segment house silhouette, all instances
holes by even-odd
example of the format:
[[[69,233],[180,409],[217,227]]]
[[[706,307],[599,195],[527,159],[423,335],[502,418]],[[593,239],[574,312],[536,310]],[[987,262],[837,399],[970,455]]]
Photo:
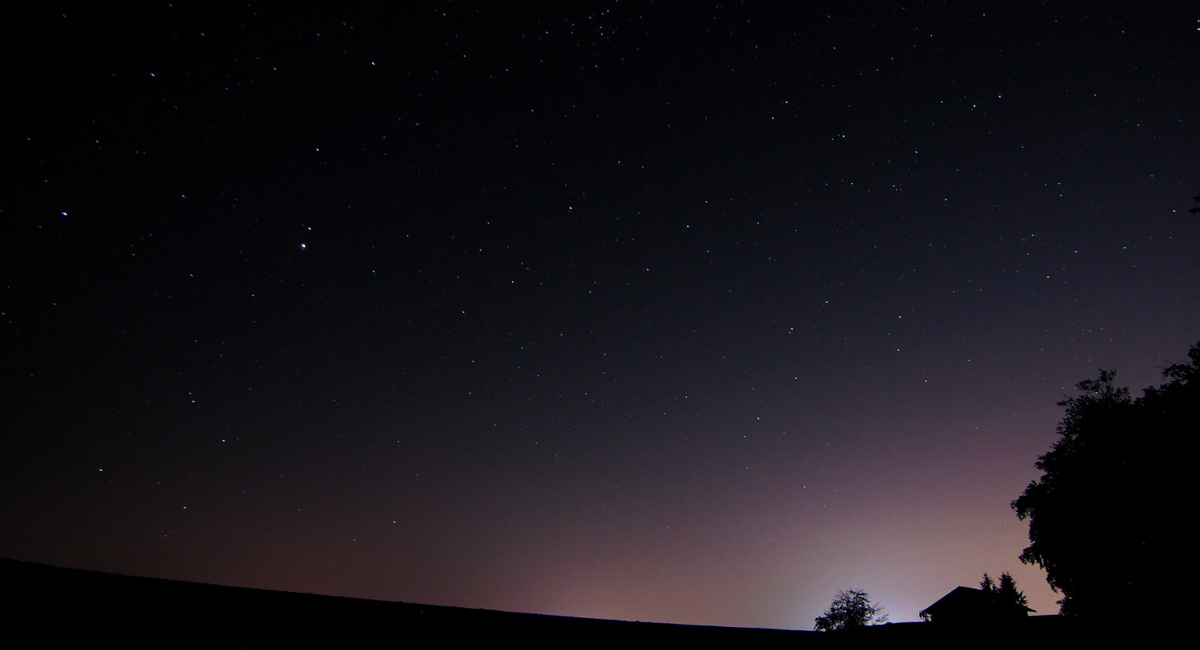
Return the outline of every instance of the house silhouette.
[[[924,620],[943,625],[960,625],[999,624],[1022,620],[1035,610],[1023,605],[998,600],[996,593],[969,587],[959,586],[920,612],[920,617]]]

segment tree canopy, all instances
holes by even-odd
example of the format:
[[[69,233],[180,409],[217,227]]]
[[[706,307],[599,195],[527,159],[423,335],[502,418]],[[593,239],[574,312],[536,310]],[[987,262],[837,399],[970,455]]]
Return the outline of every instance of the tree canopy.
[[[1128,388],[1114,386],[1115,372],[1101,370],[1098,378],[1079,382],[1081,394],[1058,403],[1067,408],[1057,430],[1060,437],[1035,465],[1044,474],[1011,503],[1020,520],[1028,519],[1030,544],[1019,557],[1023,562],[1044,567],[1051,588],[1063,594],[1062,614],[1093,618],[1120,616],[1181,591],[1177,575],[1183,568],[1183,528],[1179,509],[1187,492],[1183,486],[1184,464],[1191,456],[1195,434],[1200,430],[1200,346],[1198,342],[1189,352],[1190,362],[1165,368],[1166,384],[1145,389],[1142,397],[1132,398]]]
[[[828,611],[823,615],[816,618],[815,629],[819,631],[834,631],[860,628],[883,623],[887,621],[887,615],[883,613],[885,607],[876,603],[872,603],[867,593],[861,590],[838,591]]]

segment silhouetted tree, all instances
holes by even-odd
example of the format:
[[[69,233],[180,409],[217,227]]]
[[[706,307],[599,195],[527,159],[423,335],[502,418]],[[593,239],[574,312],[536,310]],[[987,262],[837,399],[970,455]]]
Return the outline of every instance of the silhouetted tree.
[[[1018,590],[1014,579],[1009,572],[1004,572],[1000,577],[999,586],[996,590],[996,598],[999,603],[1008,608],[1024,613],[1024,608],[1028,607],[1028,601],[1023,592]]]
[[[980,584],[980,588],[993,609],[991,615],[998,620],[1007,620],[1027,616],[1028,608],[1028,601],[1024,593],[1018,590],[1014,579],[1008,571],[1002,573],[998,586],[990,574],[984,573]]]
[[[876,603],[872,603],[867,593],[861,590],[838,591],[829,609],[824,615],[816,618],[815,629],[819,631],[834,631],[861,628],[871,625],[880,624],[887,621],[887,615],[883,613],[884,607]]]
[[[1114,386],[1115,371],[1101,371],[1099,378],[1079,383],[1081,394],[1058,403],[1067,409],[1058,427],[1059,439],[1035,464],[1044,473],[1011,504],[1020,519],[1028,519],[1030,544],[1019,557],[1023,562],[1044,567],[1050,587],[1063,594],[1062,614],[1113,621],[1156,602],[1182,602],[1181,574],[1185,566],[1183,527],[1179,509],[1188,490],[1183,487],[1185,463],[1190,461],[1200,423],[1200,346],[1198,342],[1189,352],[1190,363],[1172,365],[1163,372],[1168,381],[1163,386],[1146,388],[1142,397],[1133,400],[1128,389]]]
[[[986,593],[990,594],[996,592],[996,586],[994,580],[985,572],[980,583],[980,588]]]

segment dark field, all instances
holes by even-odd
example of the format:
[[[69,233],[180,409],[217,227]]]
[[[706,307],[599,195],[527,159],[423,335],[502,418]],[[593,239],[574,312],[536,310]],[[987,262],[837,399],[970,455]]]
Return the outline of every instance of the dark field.
[[[899,623],[869,628],[856,634],[820,633],[809,631],[696,626],[562,617],[280,592],[108,574],[0,559],[0,578],[11,602],[5,613],[7,634],[23,643],[41,646],[115,644],[119,647],[392,647],[432,643],[471,643],[517,642],[524,646],[584,643],[591,646],[613,644],[727,644],[742,647],[884,647],[904,646],[1043,647],[1084,641],[1099,635],[1056,616],[1032,617],[1021,625],[1004,630],[940,629],[925,623]]]

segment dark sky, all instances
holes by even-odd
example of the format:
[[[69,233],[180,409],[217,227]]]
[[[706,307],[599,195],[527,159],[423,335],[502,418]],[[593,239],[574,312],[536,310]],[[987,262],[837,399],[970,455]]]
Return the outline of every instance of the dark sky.
[[[1103,366],[1135,390],[1155,382],[1200,336],[1200,218],[1187,212],[1200,188],[1200,11],[1094,5],[815,3],[519,3],[410,2],[377,7],[160,2],[119,8],[50,3],[4,18],[4,134],[0,313],[0,556],[90,569],[277,589],[557,614],[726,625],[809,628],[839,588],[863,588],[904,621],[954,587],[1011,570],[1039,613],[1058,610],[1041,571],[1017,561],[1028,531],[1008,505],[1037,474],[1033,461],[1054,442],[1059,400]]]

